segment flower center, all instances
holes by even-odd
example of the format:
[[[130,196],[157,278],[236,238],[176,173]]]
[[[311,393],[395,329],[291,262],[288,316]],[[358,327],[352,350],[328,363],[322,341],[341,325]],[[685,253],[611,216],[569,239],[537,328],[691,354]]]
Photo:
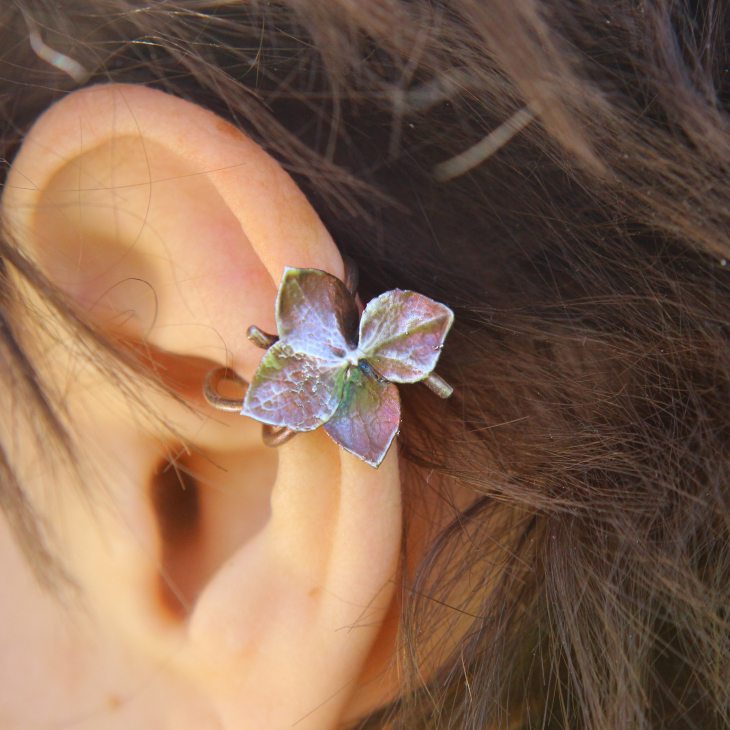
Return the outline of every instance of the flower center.
[[[357,349],[348,351],[345,355],[344,358],[348,364],[352,365],[353,367],[357,367],[361,359],[365,359],[365,355],[358,347]]]

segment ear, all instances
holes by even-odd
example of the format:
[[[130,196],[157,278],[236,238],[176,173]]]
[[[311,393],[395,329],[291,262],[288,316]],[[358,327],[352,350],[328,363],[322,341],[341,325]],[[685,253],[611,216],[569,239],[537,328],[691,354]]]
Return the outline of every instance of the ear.
[[[332,728],[343,717],[391,603],[400,547],[400,484],[394,447],[377,471],[337,447],[322,431],[299,435],[275,452],[260,444],[258,424],[199,406],[203,419],[167,402],[159,405],[186,439],[186,453],[150,427],[140,428],[140,417],[109,384],[80,387],[78,374],[68,400],[75,431],[101,489],[115,497],[114,508],[93,516],[65,489],[64,533],[74,568],[97,619],[137,654],[165,663],[173,685],[187,688],[174,695],[178,712],[194,694],[226,728]],[[273,332],[276,288],[286,266],[323,269],[342,279],[344,266],[332,239],[299,189],[275,160],[233,126],[194,104],[141,86],[95,86],[72,94],[48,110],[29,133],[12,167],[2,202],[8,231],[44,271],[103,326],[154,346],[172,377],[198,393],[206,370],[198,363],[227,364],[250,379],[261,356],[244,335],[251,323]]]

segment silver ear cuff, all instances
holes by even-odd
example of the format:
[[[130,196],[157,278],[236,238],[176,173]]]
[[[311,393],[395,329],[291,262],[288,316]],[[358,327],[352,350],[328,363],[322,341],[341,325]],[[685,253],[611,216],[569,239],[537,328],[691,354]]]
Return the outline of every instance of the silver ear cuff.
[[[454,390],[433,371],[453,320],[453,312],[444,305],[412,291],[391,290],[370,301],[361,315],[355,298],[359,274],[353,261],[346,261],[344,282],[325,272],[313,269],[286,268],[278,293],[276,314],[278,335],[271,335],[252,325],[246,333],[251,343],[267,351],[251,384],[227,367],[215,368],[206,376],[203,389],[205,400],[216,409],[241,413],[262,422],[262,439],[267,446],[280,446],[297,434],[323,427],[338,445],[376,467],[381,463],[400,427],[400,401],[397,384],[422,382],[441,398],[448,398]],[[223,397],[217,388],[224,379],[247,390],[243,400]]]

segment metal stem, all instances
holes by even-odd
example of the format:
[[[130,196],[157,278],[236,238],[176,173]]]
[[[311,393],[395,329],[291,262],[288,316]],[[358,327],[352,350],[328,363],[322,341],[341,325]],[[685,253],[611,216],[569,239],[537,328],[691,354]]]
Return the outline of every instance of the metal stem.
[[[289,427],[280,427],[276,428],[268,424],[262,424],[262,439],[265,445],[272,447],[277,447],[282,445],[290,440],[298,433]]]
[[[234,383],[247,390],[248,383],[231,369],[224,367],[220,367],[212,370],[207,374],[204,382],[203,391],[204,397],[207,402],[216,409],[231,412],[240,412],[243,407],[244,399],[232,399],[223,397],[218,391],[218,385],[223,379]]]
[[[278,341],[279,337],[265,332],[253,325],[247,329],[247,337],[254,345],[262,349],[267,349]]]
[[[342,256],[344,268],[344,282],[346,287],[354,297],[356,296],[359,282],[359,270],[355,261],[350,257],[343,254]]]
[[[421,382],[429,388],[433,392],[440,397],[445,399],[450,397],[453,392],[453,388],[435,373],[432,372],[426,379]]]

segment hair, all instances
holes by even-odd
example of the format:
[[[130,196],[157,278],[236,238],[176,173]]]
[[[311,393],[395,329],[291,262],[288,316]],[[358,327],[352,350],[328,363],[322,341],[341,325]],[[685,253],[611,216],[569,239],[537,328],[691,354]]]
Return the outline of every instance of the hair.
[[[405,388],[401,452],[408,490],[427,488],[445,500],[451,482],[472,490],[469,506],[450,505],[452,521],[435,532],[414,577],[402,579],[399,654],[402,688],[398,699],[356,724],[364,728],[560,728],[604,730],[730,728],[730,338],[730,154],[728,44],[730,2],[660,0],[331,0],[242,1],[16,0],[0,10],[2,157],[9,161],[37,114],[80,83],[35,54],[28,39],[34,33],[85,69],[85,83],[140,82],[201,103],[236,124],[278,159],[307,194],[343,252],[359,263],[363,299],[394,287],[412,288],[454,308],[457,318],[438,369],[456,390],[447,403]],[[0,376],[4,386],[66,452],[73,450],[60,416],[63,404],[44,383],[22,338],[31,315],[18,306],[22,281],[38,292],[108,371],[123,388],[148,374],[143,363],[89,324],[6,235],[0,246]],[[62,574],[6,449],[0,451],[0,504],[40,575]]]

